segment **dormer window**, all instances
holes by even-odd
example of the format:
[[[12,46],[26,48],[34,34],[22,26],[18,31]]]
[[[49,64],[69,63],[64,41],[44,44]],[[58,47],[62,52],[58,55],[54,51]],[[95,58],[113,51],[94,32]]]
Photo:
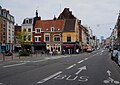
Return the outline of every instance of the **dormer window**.
[[[26,21],[26,24],[30,23],[29,22],[28,18]]]
[[[55,30],[55,28],[53,27],[51,27],[51,32],[54,32]]]
[[[41,28],[35,28],[35,33],[41,33]]]

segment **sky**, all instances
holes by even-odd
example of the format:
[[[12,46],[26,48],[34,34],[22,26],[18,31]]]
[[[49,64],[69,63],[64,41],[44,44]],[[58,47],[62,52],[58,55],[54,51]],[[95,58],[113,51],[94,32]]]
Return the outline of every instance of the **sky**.
[[[120,5],[120,0],[0,0],[0,5],[4,8],[10,11],[10,15],[11,13],[15,18],[15,23],[19,24],[20,26],[22,23],[24,18],[30,18],[35,16],[35,12],[37,9],[40,17],[41,15],[42,20],[44,20],[53,19],[54,15],[57,17],[58,17],[61,12],[62,12],[64,8],[70,8],[70,11],[72,11],[73,15],[78,18],[78,19],[82,21],[82,25],[89,27],[93,30],[93,34],[100,38],[100,36],[104,36],[104,38],[105,38],[109,37],[112,31],[110,28],[113,29],[117,21],[118,13],[119,15]]]

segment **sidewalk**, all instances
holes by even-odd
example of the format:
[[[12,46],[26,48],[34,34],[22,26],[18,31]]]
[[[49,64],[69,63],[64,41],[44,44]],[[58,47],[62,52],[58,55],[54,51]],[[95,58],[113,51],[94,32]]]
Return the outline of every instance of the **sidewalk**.
[[[3,56],[4,58],[3,54],[0,53],[0,62],[11,61],[24,61],[35,60],[40,59],[51,58],[55,57],[53,58],[60,56],[58,57],[62,56],[60,57],[65,56],[67,55],[55,55],[51,56],[53,55],[40,54],[30,54],[30,56],[19,56],[18,53],[13,53],[13,56],[5,56],[5,59],[3,61]]]

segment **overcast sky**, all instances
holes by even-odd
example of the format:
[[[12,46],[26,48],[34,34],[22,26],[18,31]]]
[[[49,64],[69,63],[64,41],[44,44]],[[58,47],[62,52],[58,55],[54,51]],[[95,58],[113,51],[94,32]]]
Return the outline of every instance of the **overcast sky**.
[[[74,16],[81,20],[83,25],[88,26],[92,29],[94,34],[97,35],[98,38],[100,38],[100,36],[104,36],[105,38],[109,37],[111,32],[110,28],[114,28],[120,8],[120,0],[86,0],[0,0],[0,4],[2,7],[3,8],[10,10],[10,12],[15,18],[15,23],[18,23],[20,26],[22,23],[24,18],[29,17],[34,17],[35,15],[35,10],[38,9],[39,15],[40,16],[41,16],[43,20],[49,19],[53,19],[54,14],[57,17],[62,12],[64,8],[69,7],[72,12]]]

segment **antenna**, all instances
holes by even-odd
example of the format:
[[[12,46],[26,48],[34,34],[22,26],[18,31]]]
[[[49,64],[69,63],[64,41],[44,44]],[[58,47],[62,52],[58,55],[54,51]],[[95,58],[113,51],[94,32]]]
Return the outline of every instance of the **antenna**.
[[[61,11],[61,0],[60,1],[60,13]]]

